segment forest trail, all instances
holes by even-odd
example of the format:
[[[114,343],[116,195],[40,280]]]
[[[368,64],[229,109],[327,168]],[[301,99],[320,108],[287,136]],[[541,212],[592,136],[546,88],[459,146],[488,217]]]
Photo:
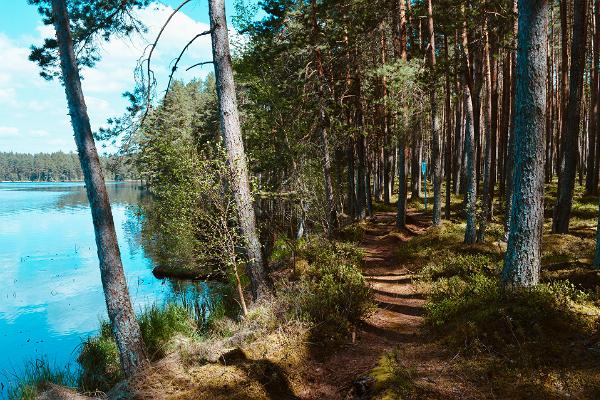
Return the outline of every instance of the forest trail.
[[[449,372],[448,352],[434,343],[424,327],[424,312],[425,296],[412,281],[415,276],[397,257],[397,249],[413,237],[423,233],[430,224],[430,217],[421,213],[409,212],[407,216],[407,229],[400,232],[395,228],[395,212],[377,212],[368,223],[360,246],[365,253],[363,271],[369,284],[374,290],[377,307],[371,316],[356,328],[356,341],[326,355],[315,354],[311,364],[313,368],[307,380],[312,383],[306,392],[299,395],[303,399],[343,399],[370,398],[362,392],[368,384],[363,387],[362,383],[386,352],[398,349],[403,366],[410,375],[411,380],[419,385],[419,398],[437,399],[482,397],[466,395],[474,389],[468,389]]]

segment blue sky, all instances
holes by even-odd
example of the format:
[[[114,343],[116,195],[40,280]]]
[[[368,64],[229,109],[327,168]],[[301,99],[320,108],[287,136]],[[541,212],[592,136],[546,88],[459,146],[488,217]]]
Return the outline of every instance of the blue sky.
[[[44,38],[53,35],[51,28],[43,26],[35,7],[28,5],[26,0],[3,1],[3,11],[0,15],[0,123],[0,151],[28,152],[75,151],[75,146],[67,111],[64,91],[57,81],[48,82],[39,77],[39,71],[36,65],[28,61],[29,47],[33,44],[40,44]],[[148,42],[153,41],[159,28],[180,0],[166,0],[154,3],[147,9],[139,12],[139,17],[149,29],[148,35],[122,39],[114,39],[102,45],[103,58],[94,68],[83,70],[83,88],[93,128],[96,129],[106,123],[106,119],[123,113],[127,104],[120,94],[133,88],[133,71]],[[158,91],[163,90],[170,70],[169,65],[190,38],[208,28],[208,11],[207,0],[194,0],[186,5],[176,16],[165,31],[153,57],[153,68],[158,80]],[[211,59],[210,38],[205,36],[193,44],[179,66],[183,67]],[[180,67],[177,77],[186,80],[196,77],[204,77],[213,67],[208,65],[186,72]],[[234,11],[233,0],[226,0],[226,8],[230,23]]]

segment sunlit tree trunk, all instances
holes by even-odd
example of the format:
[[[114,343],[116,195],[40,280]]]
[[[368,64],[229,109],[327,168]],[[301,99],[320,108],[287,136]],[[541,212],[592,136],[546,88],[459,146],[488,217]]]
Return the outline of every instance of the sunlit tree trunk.
[[[397,163],[398,173],[398,194],[396,226],[403,229],[406,225],[406,200],[407,196],[406,167],[406,139],[408,135],[408,116],[407,107],[402,107],[402,123],[401,132],[398,136],[398,159]],[[407,41],[406,35],[407,31],[406,22],[406,5],[405,0],[398,0],[394,11],[393,20],[394,34],[393,45],[395,57],[403,61],[407,61],[407,53],[406,49]]]
[[[463,25],[463,32],[462,36],[465,65],[465,73],[464,105],[466,121],[465,128],[464,148],[465,156],[465,196],[464,200],[466,219],[466,228],[464,242],[467,244],[473,244],[476,240],[476,189],[477,185],[476,166],[476,157],[475,130],[474,126],[475,122],[472,93],[473,83],[473,78],[469,52],[469,45],[467,29],[467,22],[465,21]]]
[[[101,276],[108,314],[116,344],[119,350],[121,366],[126,376],[130,376],[147,361],[144,345],[139,326],[132,307],[123,268],[110,204],[101,167],[92,132],[86,106],[71,34],[66,0],[52,0],[52,11],[58,47],[63,82],[80,162],[83,173],[88,198],[91,208]]]
[[[451,99],[450,72],[449,68],[446,72],[445,87],[445,109],[444,116],[445,120],[444,124],[446,136],[445,151],[445,179],[446,183],[445,192],[445,219],[450,220],[451,193],[452,185],[451,179],[452,177],[452,126]],[[450,61],[448,51],[448,39],[446,35],[444,35],[444,52],[446,61],[449,65]]]
[[[544,165],[544,150],[546,98],[547,54],[547,20],[548,0],[519,0],[517,72],[516,79],[517,83],[515,103],[515,134],[514,183],[508,243],[502,277],[503,283],[518,286],[530,286],[538,283],[541,261],[540,253],[543,225]]]
[[[430,93],[432,144],[432,169],[434,192],[433,205],[432,222],[434,226],[441,224],[441,195],[442,177],[441,154],[440,123],[437,108],[435,77],[431,84]],[[429,61],[431,70],[433,75],[436,66],[435,43],[435,37],[433,16],[432,1],[427,0],[428,10],[429,49]]]
[[[491,61],[489,35],[486,16],[483,29],[484,33],[484,75],[485,79],[486,95],[484,100],[485,106],[483,110],[484,114],[485,147],[484,158],[483,185],[483,193],[482,212],[480,218],[480,222],[477,239],[480,243],[484,242],[486,225],[491,215],[491,178],[492,146],[491,124],[492,114],[492,96]]]
[[[247,261],[246,271],[251,283],[252,296],[255,300],[268,293],[267,276],[260,242],[258,237],[252,196],[250,188],[247,163],[241,131],[230,52],[225,10],[224,0],[209,0],[209,8],[212,44],[212,49],[217,91],[220,109],[220,121],[221,131],[227,152],[228,164],[232,178],[231,187],[236,203],[241,232],[245,242],[245,248],[248,260]]]

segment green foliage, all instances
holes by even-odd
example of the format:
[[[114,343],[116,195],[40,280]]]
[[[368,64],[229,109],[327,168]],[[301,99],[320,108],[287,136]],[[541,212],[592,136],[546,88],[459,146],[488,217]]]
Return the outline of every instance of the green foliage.
[[[101,391],[106,392],[124,377],[123,376],[119,360],[119,353],[108,322],[102,322],[99,334],[88,338],[83,342],[77,360],[81,367],[81,374],[79,380],[79,387],[86,391]],[[188,309],[181,305],[174,303],[167,303],[163,308],[153,305],[138,316],[141,333],[149,355],[152,360],[157,360],[165,356],[170,342],[176,335],[191,336],[196,334],[195,323]]]
[[[93,66],[100,58],[100,48],[97,42],[101,39],[108,42],[113,35],[120,36],[125,36],[135,32],[139,32],[145,29],[142,23],[135,18],[135,10],[147,7],[151,0],[125,0],[117,2],[110,0],[89,0],[85,1],[66,1],[70,22],[70,27],[79,66]],[[33,46],[29,59],[37,63],[41,68],[40,75],[49,80],[59,75],[58,71],[58,57],[57,50],[58,44],[53,35],[51,38],[46,38],[42,46]],[[38,12],[44,17],[43,21],[45,25],[53,25],[51,0],[28,0],[29,4],[37,6]]]
[[[422,276],[427,280],[434,281],[443,278],[449,278],[455,276],[465,279],[474,274],[481,273],[488,275],[500,272],[500,266],[498,262],[492,260],[489,256],[480,254],[454,254],[444,258],[440,261],[435,262],[431,262],[422,270]]]
[[[164,357],[168,349],[167,346],[176,335],[191,336],[195,335],[195,323],[188,310],[184,307],[175,303],[168,303],[164,306],[160,307],[153,305],[143,312],[138,318],[143,339],[150,358],[156,360]]]
[[[319,336],[336,340],[348,332],[351,326],[357,323],[374,308],[373,293],[366,283],[359,266],[363,255],[352,245],[329,242],[324,239],[311,238],[312,240],[302,242],[299,246],[299,257],[308,261],[309,265],[301,274],[300,281],[288,300],[294,314],[300,318],[315,323],[315,333]]]
[[[140,152],[137,156],[137,165],[153,196],[153,201],[145,207],[146,218],[143,233],[148,249],[158,261],[161,275],[182,276],[206,275],[217,270],[230,274],[240,262],[238,253],[241,246],[241,238],[238,231],[235,203],[229,189],[230,174],[225,162],[225,154],[220,145],[216,109],[214,78],[210,77],[204,82],[194,81],[186,85],[176,82],[157,109],[149,115],[137,140]]]
[[[426,307],[428,323],[438,331],[448,334],[448,339],[455,345],[465,345],[467,351],[479,351],[485,349],[496,352],[518,352],[544,345],[548,346],[549,351],[554,351],[552,344],[560,339],[575,335],[590,335],[594,330],[593,325],[594,319],[577,311],[577,305],[586,300],[586,296],[568,283],[541,284],[530,288],[507,288],[502,286],[497,278],[480,273],[476,273],[463,278],[456,276],[441,279],[434,284]]]
[[[15,382],[8,389],[6,394],[8,400],[34,400],[38,398],[39,392],[39,386],[44,383],[51,383],[64,386],[73,386],[75,382],[75,375],[68,365],[62,368],[58,368],[50,365],[46,359],[38,359],[34,361],[27,362],[23,373],[16,377]]]
[[[102,322],[100,331],[98,335],[87,338],[82,344],[77,360],[81,367],[81,374],[79,378],[79,387],[85,391],[101,391],[106,392],[112,388],[115,384],[121,380],[123,376],[120,364],[118,348],[113,338],[109,322]]]
[[[77,153],[60,152],[48,153],[26,154],[7,152],[0,152],[0,181],[39,181],[44,182],[67,181],[80,181],[84,179]],[[114,156],[101,156],[100,159],[106,179],[114,180],[136,179],[136,173],[132,170],[129,157]]]

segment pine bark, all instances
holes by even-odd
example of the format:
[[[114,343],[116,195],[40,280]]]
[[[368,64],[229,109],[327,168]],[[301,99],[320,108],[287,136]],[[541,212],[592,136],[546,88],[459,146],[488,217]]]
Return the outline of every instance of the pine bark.
[[[398,158],[397,162],[398,174],[398,198],[397,205],[396,226],[403,229],[406,225],[407,174],[406,176],[406,138],[408,134],[407,113],[406,107],[403,107],[403,122],[402,131],[398,136]],[[406,8],[405,0],[397,0],[393,18],[394,36],[393,40],[394,56],[405,62],[407,61],[407,53],[406,49],[407,45]]]
[[[547,43],[547,20],[548,0],[519,0],[517,72],[515,129],[514,187],[508,243],[502,275],[502,279],[505,284],[517,286],[530,286],[538,283],[541,263],[540,251],[543,226],[544,168],[544,144],[546,117],[545,113],[546,109]]]
[[[475,122],[472,91],[473,85],[473,76],[470,62],[469,45],[467,30],[467,22],[465,21],[463,25],[463,45],[465,64],[466,64],[465,73],[464,106],[465,112],[465,140],[464,144],[465,162],[465,196],[464,200],[466,219],[466,226],[464,242],[467,244],[474,244],[476,240],[476,192],[477,186],[476,161]]]
[[[433,15],[432,0],[427,0],[428,10],[429,51],[429,61],[433,79],[430,91],[431,122],[432,138],[432,150],[431,154],[432,158],[432,163],[433,187],[434,191],[433,202],[432,223],[435,227],[441,223],[441,196],[442,176],[440,126],[439,117],[437,107],[435,75],[436,60],[435,49],[435,36]]]
[[[587,0],[574,0],[574,6],[573,35],[571,49],[571,62],[569,88],[569,97],[565,122],[566,130],[563,138],[561,172],[559,176],[559,182],[557,200],[554,212],[552,228],[553,233],[568,233],[575,180],[577,171],[581,110],[581,103],[583,87],[583,76],[585,64],[586,22]]]
[[[109,319],[115,341],[119,350],[120,362],[124,373],[128,377],[147,362],[144,344],[131,302],[125,277],[107,190],[92,132],[86,106],[70,28],[66,0],[52,0],[52,11],[57,40],[63,82],[76,144],[92,214],[101,277]]]
[[[215,73],[217,93],[220,109],[220,127],[227,152],[228,164],[232,178],[231,187],[236,203],[240,228],[245,244],[245,249],[247,257],[246,271],[250,280],[253,299],[256,300],[269,293],[269,288],[262,251],[257,232],[256,221],[250,187],[247,162],[241,130],[236,96],[225,11],[224,0],[209,0],[209,10],[212,45],[213,61]]]

